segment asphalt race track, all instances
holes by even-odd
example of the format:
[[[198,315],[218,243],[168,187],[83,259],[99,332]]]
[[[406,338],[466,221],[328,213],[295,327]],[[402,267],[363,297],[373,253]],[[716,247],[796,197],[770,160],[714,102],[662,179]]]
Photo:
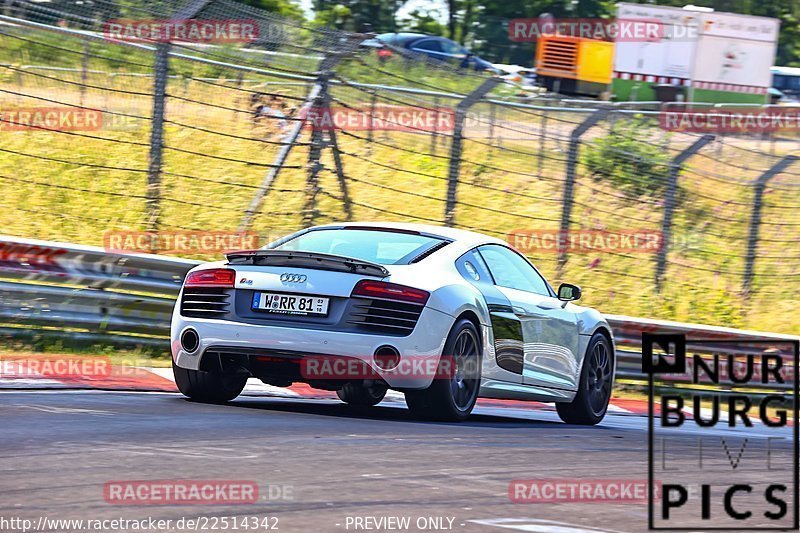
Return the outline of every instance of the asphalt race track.
[[[547,478],[647,479],[647,418],[637,414],[610,414],[598,428],[560,424],[554,412],[481,406],[467,423],[455,424],[414,421],[399,402],[357,411],[337,401],[244,396],[228,405],[206,405],[188,401],[179,394],[69,390],[0,392],[0,477],[0,516],[30,518],[35,525],[39,519],[171,519],[173,526],[165,530],[186,531],[174,525],[180,518],[272,516],[279,531],[398,531],[356,518],[409,517],[409,531],[552,531],[559,533],[602,530],[623,532],[647,530],[647,505],[643,503],[511,503],[508,484],[514,479]],[[107,503],[103,490],[107,483],[122,480],[162,480],[167,479],[252,480],[259,486],[259,502],[241,505],[120,505]],[[694,435],[685,435],[672,442],[670,453],[690,455],[696,444]]]

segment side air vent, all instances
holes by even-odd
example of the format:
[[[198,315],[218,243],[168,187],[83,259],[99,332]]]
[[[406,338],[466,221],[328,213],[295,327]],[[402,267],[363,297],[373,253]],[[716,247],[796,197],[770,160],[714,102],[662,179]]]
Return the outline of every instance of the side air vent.
[[[422,252],[422,253],[415,257],[409,263],[414,264],[419,262],[427,257],[431,255],[435,252],[446,246],[451,242],[448,241],[441,241],[435,245]]]
[[[218,318],[224,315],[228,312],[230,305],[231,290],[224,288],[213,288],[187,287],[184,291],[181,301],[180,313],[184,316],[199,318]]]
[[[347,323],[353,324],[370,332],[399,336],[405,336],[410,335],[416,325],[424,306],[419,304],[377,299],[359,299],[354,306]]]

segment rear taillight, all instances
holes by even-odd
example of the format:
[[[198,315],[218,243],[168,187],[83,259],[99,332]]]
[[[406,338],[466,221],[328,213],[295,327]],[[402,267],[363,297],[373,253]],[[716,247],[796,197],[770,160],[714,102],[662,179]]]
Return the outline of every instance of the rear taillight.
[[[185,280],[184,287],[208,287],[233,288],[235,280],[236,272],[231,269],[211,269],[196,271],[189,273]]]
[[[352,292],[352,296],[356,296],[387,299],[409,302],[424,305],[427,301],[430,295],[427,291],[396,284],[385,282],[369,280],[361,280],[356,285]]]
[[[391,56],[392,56],[393,52],[391,50],[384,48],[382,48],[377,51],[378,58],[385,59]]]

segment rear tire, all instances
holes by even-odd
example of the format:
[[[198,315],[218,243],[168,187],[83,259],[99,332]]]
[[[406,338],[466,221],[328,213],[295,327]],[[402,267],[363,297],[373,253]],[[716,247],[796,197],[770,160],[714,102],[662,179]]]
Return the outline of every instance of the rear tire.
[[[578,392],[571,403],[556,403],[557,412],[562,421],[569,424],[586,425],[596,425],[603,419],[606,413],[610,399],[613,386],[614,362],[614,355],[608,338],[601,333],[596,333],[590,340],[585,356],[581,373]]]
[[[467,419],[471,413],[477,400],[480,384],[480,374],[481,348],[479,332],[473,323],[466,319],[461,319],[452,328],[447,338],[437,372],[431,385],[426,389],[418,391],[409,391],[405,393],[406,403],[413,414],[422,419],[446,421],[462,421]],[[455,370],[450,372],[446,365],[455,363]]]
[[[230,401],[237,397],[245,387],[248,378],[248,374],[226,374],[187,369],[177,366],[173,360],[172,366],[176,384],[180,392],[191,399],[208,403],[222,403]]]
[[[337,396],[344,402],[351,406],[364,407],[370,407],[376,405],[384,399],[387,389],[378,385],[368,386],[364,386],[357,383],[346,383],[341,389],[337,390]]]

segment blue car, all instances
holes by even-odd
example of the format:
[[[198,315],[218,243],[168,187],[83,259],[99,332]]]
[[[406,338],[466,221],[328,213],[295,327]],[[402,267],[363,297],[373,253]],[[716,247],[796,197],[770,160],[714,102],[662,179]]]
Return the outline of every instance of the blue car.
[[[364,42],[362,46],[372,47],[378,49],[378,56],[385,58],[392,55],[391,48],[398,48],[425,55],[437,61],[443,61],[455,64],[463,68],[469,68],[478,71],[488,70],[496,73],[497,69],[489,62],[476,56],[471,52],[459,44],[447,38],[416,33],[387,33],[378,35],[374,38]]]

